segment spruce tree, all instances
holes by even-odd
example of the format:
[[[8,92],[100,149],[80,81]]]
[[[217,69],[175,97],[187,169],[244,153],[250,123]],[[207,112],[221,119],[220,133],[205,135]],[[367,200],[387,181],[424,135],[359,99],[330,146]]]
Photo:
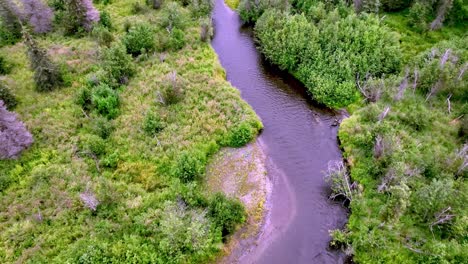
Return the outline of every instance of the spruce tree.
[[[60,70],[50,59],[47,53],[47,51],[39,47],[37,43],[27,31],[23,31],[25,42],[27,48],[31,67],[34,72],[34,80],[36,87],[37,91],[50,91],[58,87],[63,84],[63,80],[62,75]]]

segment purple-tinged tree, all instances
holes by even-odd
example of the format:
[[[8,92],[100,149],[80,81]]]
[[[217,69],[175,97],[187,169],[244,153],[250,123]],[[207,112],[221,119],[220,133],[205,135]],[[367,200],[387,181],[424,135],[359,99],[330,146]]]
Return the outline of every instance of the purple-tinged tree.
[[[18,119],[16,114],[7,110],[2,100],[0,100],[0,160],[5,159],[13,159],[18,157],[22,151],[30,146],[33,142],[32,135],[28,131],[23,123]]]
[[[35,33],[46,33],[52,29],[52,23],[53,13],[51,8],[47,5],[42,2],[42,0],[22,0],[23,8],[23,19],[25,20],[32,26]]]
[[[100,20],[100,16],[99,12],[93,5],[92,0],[66,0],[67,4],[66,9],[68,17],[68,21],[66,26],[69,33],[75,33],[80,31],[83,29],[89,32],[92,28],[94,23],[98,22]]]

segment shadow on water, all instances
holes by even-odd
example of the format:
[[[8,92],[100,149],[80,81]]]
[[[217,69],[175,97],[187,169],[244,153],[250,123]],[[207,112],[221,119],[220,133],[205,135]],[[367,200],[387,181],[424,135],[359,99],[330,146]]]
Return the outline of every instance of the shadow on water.
[[[228,80],[241,91],[242,96],[253,108],[263,121],[264,129],[259,139],[270,159],[269,177],[273,179],[273,188],[270,200],[270,208],[264,230],[255,246],[248,249],[242,249],[243,253],[239,259],[239,263],[344,263],[344,256],[338,252],[328,250],[329,237],[328,230],[340,228],[346,223],[347,215],[346,210],[339,205],[328,200],[329,188],[324,180],[322,171],[326,170],[329,161],[341,159],[341,153],[337,141],[337,127],[333,125],[339,117],[335,112],[313,103],[304,86],[290,75],[267,63],[256,49],[251,29],[243,27],[238,15],[227,7],[222,0],[216,0],[213,16],[215,34],[212,44],[227,75]]]

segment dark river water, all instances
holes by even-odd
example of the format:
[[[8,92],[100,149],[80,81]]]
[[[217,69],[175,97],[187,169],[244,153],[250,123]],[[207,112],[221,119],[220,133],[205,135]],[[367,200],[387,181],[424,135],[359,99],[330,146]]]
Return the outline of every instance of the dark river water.
[[[227,79],[241,91],[242,96],[253,108],[263,121],[264,129],[259,139],[275,168],[269,170],[269,177],[273,178],[270,213],[266,225],[266,230],[255,247],[244,251],[239,263],[343,263],[343,256],[337,252],[328,250],[329,237],[328,230],[343,227],[346,221],[346,211],[340,205],[327,200],[329,189],[324,181],[322,170],[326,169],[328,161],[342,158],[337,141],[337,127],[331,126],[337,117],[332,111],[315,106],[308,98],[302,85],[291,77],[264,62],[255,45],[251,28],[243,27],[238,15],[224,4],[223,0],[216,0],[213,16],[215,34],[212,44],[227,74]]]

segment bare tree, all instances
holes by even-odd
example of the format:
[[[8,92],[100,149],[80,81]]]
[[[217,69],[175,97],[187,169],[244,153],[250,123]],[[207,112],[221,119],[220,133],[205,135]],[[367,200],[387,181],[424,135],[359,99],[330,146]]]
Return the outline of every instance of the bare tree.
[[[443,210],[439,212],[435,215],[435,220],[430,224],[430,228],[432,232],[434,226],[446,224],[450,222],[455,216],[455,214],[451,214],[450,212],[452,209],[450,206],[448,207],[443,209]]]
[[[431,30],[436,30],[441,28],[448,12],[449,12],[453,5],[453,0],[441,0],[439,6],[437,10],[437,15],[435,19],[431,22],[430,27]]]
[[[351,181],[345,165],[343,161],[337,160],[328,162],[328,167],[325,173],[325,179],[331,186],[332,193],[329,198],[334,200],[337,199],[344,199],[343,203],[347,202],[347,201],[351,202],[353,193],[354,185],[349,182]]]
[[[374,82],[374,80],[368,75],[366,75],[365,81],[361,82],[360,80],[359,73],[357,73],[356,80],[356,84],[361,93],[365,98],[367,101],[372,102],[377,102],[381,97],[383,88],[385,87],[384,83],[382,78],[379,82]]]
[[[33,142],[33,138],[29,131],[25,127],[24,123],[19,120],[18,119],[16,114],[7,110],[2,100],[0,100],[0,159],[13,159],[18,157],[22,151],[30,146]]]
[[[379,122],[382,122],[383,120],[388,114],[390,110],[390,106],[386,106],[383,112],[379,115],[378,120],[379,118]]]
[[[92,211],[96,211],[97,207],[100,203],[93,192],[91,192],[89,186],[87,186],[86,191],[82,193],[79,194],[80,198],[84,205]]]

